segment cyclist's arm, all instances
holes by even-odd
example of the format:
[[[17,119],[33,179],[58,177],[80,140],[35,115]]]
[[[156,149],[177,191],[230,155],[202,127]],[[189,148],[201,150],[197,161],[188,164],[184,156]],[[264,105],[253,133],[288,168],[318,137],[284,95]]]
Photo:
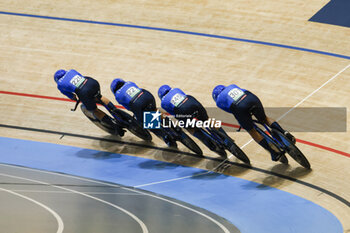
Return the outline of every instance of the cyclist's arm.
[[[175,112],[174,111],[169,105],[165,104],[166,103],[162,101],[161,104],[162,109],[163,109],[171,115],[175,115]]]
[[[74,100],[76,101],[77,99],[76,95],[74,93],[60,90],[60,92],[69,98],[69,99]]]

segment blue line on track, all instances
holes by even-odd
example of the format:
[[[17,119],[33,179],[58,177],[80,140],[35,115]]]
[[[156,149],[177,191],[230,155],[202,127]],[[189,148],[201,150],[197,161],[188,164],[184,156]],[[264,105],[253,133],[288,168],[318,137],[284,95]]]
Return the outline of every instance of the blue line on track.
[[[31,14],[18,13],[12,12],[0,11],[0,14],[27,17],[46,19],[55,20],[67,21],[83,23],[96,24],[112,26],[123,27],[135,28],[140,29],[161,31],[168,32],[178,33],[192,35],[221,39],[235,41],[250,43],[263,45],[284,48],[301,51],[324,55],[329,56],[341,58],[345,59],[350,60],[350,56],[317,50],[281,44],[248,39],[225,36],[203,33],[195,32],[180,30],[163,28],[155,27],[143,26],[127,24],[114,23],[110,22],[97,21],[77,19],[58,17],[37,15]]]

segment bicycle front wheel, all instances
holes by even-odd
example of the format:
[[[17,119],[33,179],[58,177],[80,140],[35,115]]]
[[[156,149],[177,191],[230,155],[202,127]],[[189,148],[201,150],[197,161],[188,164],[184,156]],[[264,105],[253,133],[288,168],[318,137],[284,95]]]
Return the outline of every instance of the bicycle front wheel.
[[[135,119],[127,128],[130,132],[142,139],[147,141],[151,141],[152,139],[152,137],[150,133],[145,129],[142,126],[141,127]]]
[[[192,138],[189,137],[185,132],[181,130],[180,135],[180,142],[184,145],[189,149],[195,153],[200,156],[203,156],[203,153],[201,149]]]
[[[185,146],[196,154],[200,156],[203,156],[203,153],[201,149],[192,138],[189,137],[181,128],[177,127],[175,128],[164,128],[168,130],[167,133],[171,134],[173,138],[177,141],[179,141]]]
[[[273,132],[278,135],[281,140],[286,147],[286,152],[298,163],[304,167],[310,170],[311,166],[309,162],[302,152],[300,151],[298,147],[291,142],[285,135],[278,131],[273,129]]]
[[[237,158],[247,164],[250,164],[250,160],[248,157],[242,150],[234,141],[234,140],[225,133],[223,133],[219,131],[214,131],[213,129],[212,133],[215,134],[216,134],[224,141],[223,145],[224,144],[226,148],[227,149]]]
[[[230,152],[237,158],[247,164],[250,164],[250,160],[246,154],[242,151],[242,149],[233,142],[230,148],[229,149]]]

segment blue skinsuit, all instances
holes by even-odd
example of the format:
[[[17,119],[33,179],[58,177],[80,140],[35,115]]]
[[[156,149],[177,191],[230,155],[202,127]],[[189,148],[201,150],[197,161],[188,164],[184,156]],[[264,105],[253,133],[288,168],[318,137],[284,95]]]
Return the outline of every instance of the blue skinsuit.
[[[133,82],[127,81],[115,94],[115,98],[119,104],[120,104],[126,108],[128,110],[130,110],[130,103],[143,91]]]
[[[236,85],[233,84],[228,86],[218,95],[216,102],[216,105],[220,108],[227,112],[231,113],[231,111],[230,109],[233,103],[238,103],[245,94],[245,92],[246,90],[241,88]]]
[[[73,94],[77,88],[81,87],[84,82],[86,82],[87,78],[86,78],[79,73],[75,70],[72,69],[72,70],[67,71],[65,75],[60,79],[58,80],[57,85],[58,89],[60,90],[62,94],[66,95],[66,96],[71,99],[75,96]]]
[[[177,88],[173,88],[164,96],[163,97],[161,101],[161,107],[165,110],[172,115],[175,115],[174,109],[176,108],[174,107],[179,107],[183,101],[187,98],[187,96],[181,89]]]

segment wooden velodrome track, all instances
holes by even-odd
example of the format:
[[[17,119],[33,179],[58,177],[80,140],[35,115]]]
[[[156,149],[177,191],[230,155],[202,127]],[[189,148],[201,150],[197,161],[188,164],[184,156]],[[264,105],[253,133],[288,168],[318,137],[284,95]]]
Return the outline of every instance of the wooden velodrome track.
[[[154,29],[163,28],[275,43],[350,56],[350,28],[310,22],[307,20],[326,4],[328,0],[311,0],[307,2],[299,0],[275,1],[212,0],[168,1],[122,1],[104,0],[100,1],[80,0],[46,1],[2,0],[0,4],[2,11],[151,27],[147,28],[128,27],[121,25],[109,25],[0,14],[0,100],[0,117],[2,125],[39,129],[106,138],[111,138],[89,122],[80,111],[72,113],[73,103],[54,99],[19,95],[26,94],[62,98],[53,80],[53,73],[60,68],[73,68],[85,75],[94,77],[100,82],[103,95],[114,100],[109,88],[112,79],[118,77],[133,81],[156,95],[159,85],[166,84],[177,87],[194,96],[206,107],[214,107],[210,92],[215,85],[235,83],[257,94],[266,107],[350,107],[350,59],[346,58],[244,41]],[[305,171],[292,160],[289,167],[280,166],[270,160],[269,155],[254,142],[249,143],[250,137],[245,133],[229,133],[249,156],[255,169],[247,169],[233,165],[226,168],[224,173],[278,188],[312,201],[331,211],[342,222],[345,233],[350,231],[350,210],[348,205],[350,198],[350,133],[347,125],[347,132],[327,133],[293,133],[298,138],[324,147],[312,146],[308,144],[298,143],[299,147],[309,159],[313,168],[311,172]],[[59,135],[0,126],[0,136],[69,145],[162,160],[210,170],[218,166],[219,161],[207,159],[200,160],[190,156],[106,142],[107,141]],[[127,134],[122,141],[144,143],[138,139]],[[259,171],[261,169],[293,178],[288,179]],[[165,147],[164,143],[154,137],[154,146]],[[203,147],[205,155],[213,158],[218,157]],[[323,188],[319,190],[303,185],[304,182]],[[343,199],[336,198],[324,191],[328,191]],[[233,157],[230,161],[237,162]]]

